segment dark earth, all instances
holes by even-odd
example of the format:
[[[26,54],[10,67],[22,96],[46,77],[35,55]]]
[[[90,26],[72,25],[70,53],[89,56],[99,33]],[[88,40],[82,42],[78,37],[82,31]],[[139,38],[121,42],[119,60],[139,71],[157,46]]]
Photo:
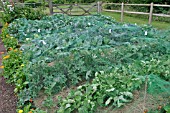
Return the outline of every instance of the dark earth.
[[[17,98],[14,93],[14,85],[8,84],[6,83],[6,79],[3,77],[1,75],[2,70],[0,70],[0,113],[16,113],[16,110]],[[1,37],[0,39],[0,52],[6,52],[6,51],[2,42]],[[0,54],[0,67],[2,64],[2,54]]]

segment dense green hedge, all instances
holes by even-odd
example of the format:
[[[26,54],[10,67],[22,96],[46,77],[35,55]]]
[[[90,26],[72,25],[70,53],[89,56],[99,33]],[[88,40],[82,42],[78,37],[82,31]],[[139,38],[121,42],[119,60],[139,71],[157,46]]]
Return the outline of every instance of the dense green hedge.
[[[46,15],[41,11],[41,10],[40,8],[35,10],[36,9],[33,9],[29,7],[24,7],[16,6],[12,11],[8,8],[6,6],[4,14],[1,16],[3,17],[2,20],[4,23],[10,23],[14,20],[20,18],[25,18],[33,20],[39,19],[38,20],[42,18],[42,17]]]
[[[90,3],[98,1],[109,2],[113,2],[118,3],[119,1],[119,3],[123,2],[130,3],[151,3],[152,2],[162,4],[170,4],[170,1],[168,0],[51,0],[55,3]],[[29,1],[34,2],[39,2],[39,0],[25,0],[25,2],[31,2]]]

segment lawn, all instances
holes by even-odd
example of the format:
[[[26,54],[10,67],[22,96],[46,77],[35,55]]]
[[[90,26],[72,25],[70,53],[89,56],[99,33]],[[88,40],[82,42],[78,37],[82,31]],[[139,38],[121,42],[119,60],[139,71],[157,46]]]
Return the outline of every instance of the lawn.
[[[131,23],[135,24],[135,23],[139,25],[148,24],[148,19],[144,19],[132,17],[124,15],[124,22],[127,23]],[[159,29],[169,29],[170,27],[170,23],[155,21],[152,22],[153,27],[155,27]],[[120,21],[120,15],[121,17],[120,13],[108,12],[103,12],[101,13],[108,16],[112,16],[116,21]]]

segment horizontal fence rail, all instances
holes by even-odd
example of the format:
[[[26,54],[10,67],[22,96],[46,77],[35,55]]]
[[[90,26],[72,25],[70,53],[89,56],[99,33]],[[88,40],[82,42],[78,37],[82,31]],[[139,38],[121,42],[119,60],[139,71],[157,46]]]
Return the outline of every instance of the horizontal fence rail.
[[[99,2],[95,3],[91,3],[87,4],[88,3],[82,4],[84,3],[76,4],[52,4],[52,7],[51,5],[49,6],[50,10],[51,15],[52,14],[57,13],[61,13],[74,16],[78,16],[89,15],[95,10],[95,12],[100,12],[101,10],[101,3]],[[76,13],[78,14],[75,14]],[[81,13],[83,14],[80,14]]]
[[[150,6],[150,4],[123,4],[125,5],[129,6],[127,5],[132,6]],[[104,3],[101,5],[122,5],[122,3]]]
[[[101,5],[103,11],[110,12],[116,12],[121,13],[121,22],[123,22],[123,17],[124,13],[131,14],[136,14],[145,15],[149,15],[149,18],[148,23],[151,24],[152,20],[153,15],[154,16],[165,17],[170,17],[170,15],[166,14],[159,14],[153,13],[154,6],[155,7],[169,7],[170,9],[170,5],[156,4],[150,3],[152,4],[132,4],[118,3],[103,3],[102,6]],[[141,12],[129,11],[124,10],[124,6],[146,6],[150,7],[150,9],[149,13],[145,12]],[[114,10],[104,9],[105,4],[106,5],[119,5],[121,8],[121,10]]]
[[[165,7],[169,7],[170,9],[170,5],[166,5],[158,4],[154,4],[153,6]]]

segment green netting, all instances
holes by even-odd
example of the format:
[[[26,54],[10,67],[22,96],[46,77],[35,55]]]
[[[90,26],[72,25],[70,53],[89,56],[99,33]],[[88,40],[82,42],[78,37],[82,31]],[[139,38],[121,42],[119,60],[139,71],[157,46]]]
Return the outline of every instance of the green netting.
[[[170,58],[170,31],[160,31],[155,29],[150,26],[141,26],[130,24],[124,24],[116,22],[112,18],[101,15],[95,15],[83,17],[72,17],[64,15],[52,15],[54,16],[45,17],[41,20],[34,20],[18,19],[11,23],[8,29],[11,36],[16,37],[22,44],[21,48],[27,65],[24,70],[26,77],[26,81],[29,81],[29,87],[20,93],[20,102],[23,103],[28,100],[28,95],[33,98],[37,97],[37,95],[42,89],[46,95],[54,94],[60,92],[63,88],[72,86],[84,81],[88,81],[93,79],[96,72],[104,71],[108,74],[118,68],[118,73],[129,78],[133,78],[135,80],[144,81],[145,76],[148,75],[148,92],[152,94],[161,94],[169,95],[169,88],[170,72],[169,74],[170,67],[170,63],[168,59]],[[136,82],[127,84],[131,87],[137,87],[140,85]],[[123,77],[117,81],[121,82]],[[122,86],[120,87],[125,87],[126,85]]]
[[[148,93],[154,95],[155,96],[159,96],[157,95],[164,97],[169,97],[170,95],[170,82],[168,81],[166,81],[162,79],[157,75],[149,75],[148,78],[149,78],[148,83]]]

